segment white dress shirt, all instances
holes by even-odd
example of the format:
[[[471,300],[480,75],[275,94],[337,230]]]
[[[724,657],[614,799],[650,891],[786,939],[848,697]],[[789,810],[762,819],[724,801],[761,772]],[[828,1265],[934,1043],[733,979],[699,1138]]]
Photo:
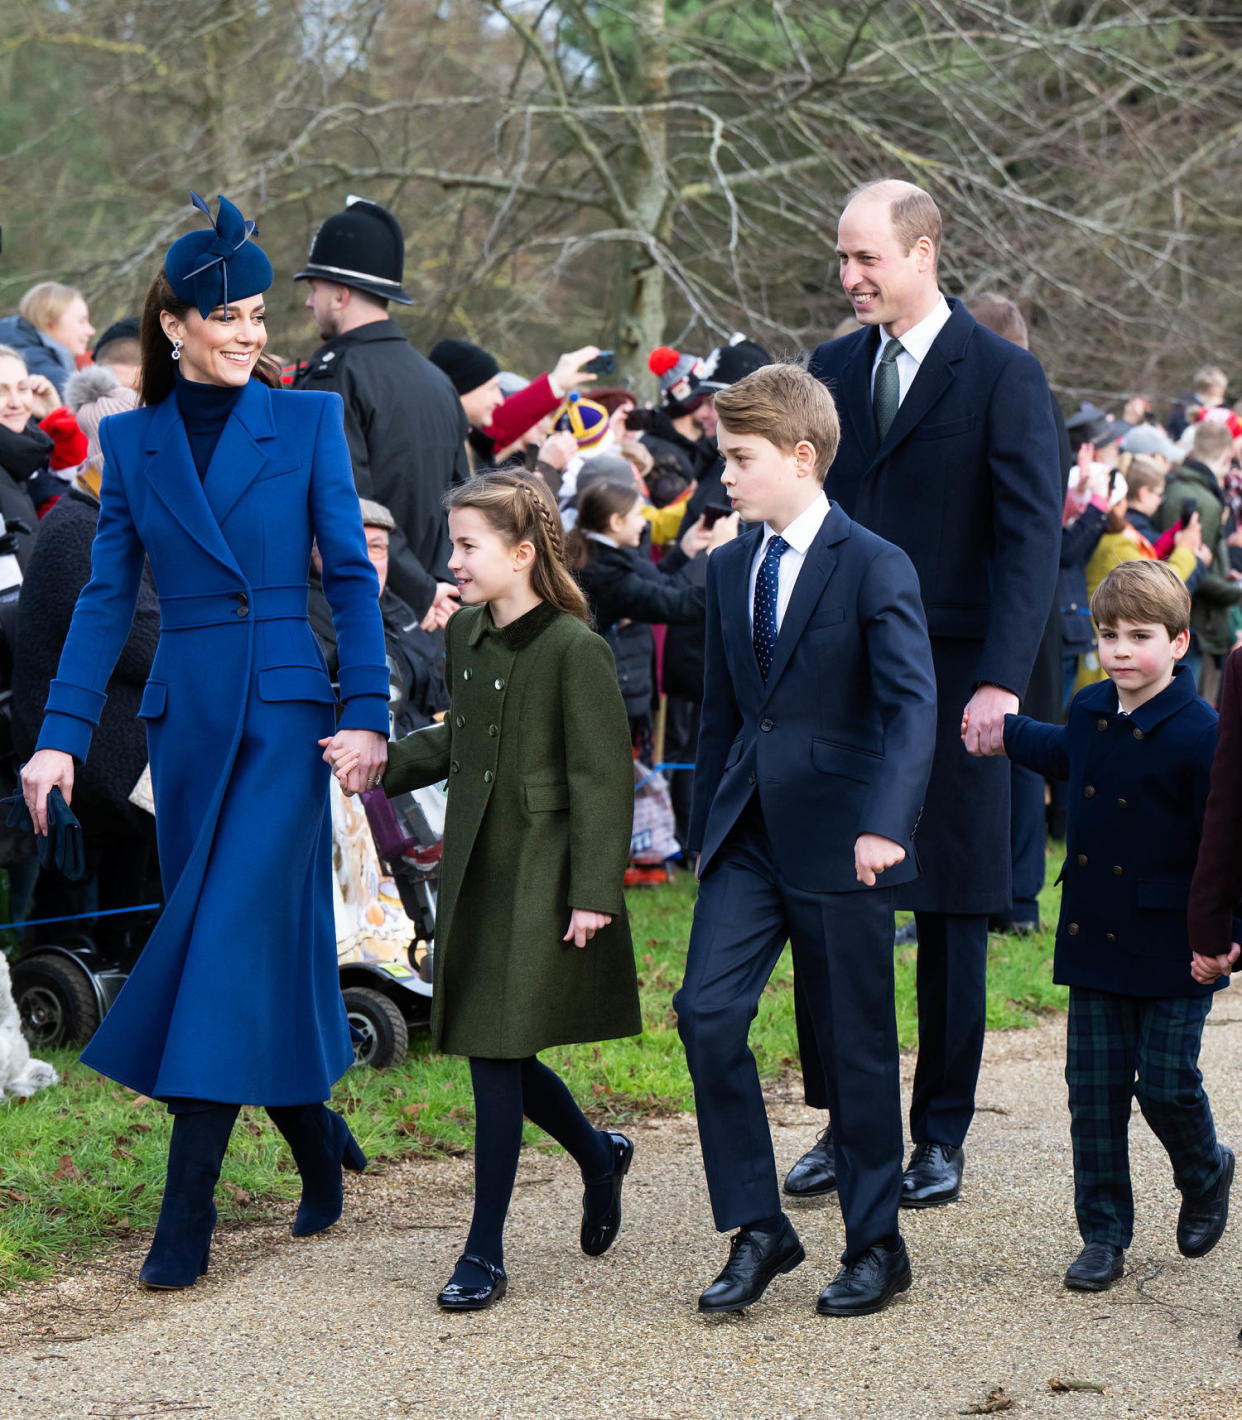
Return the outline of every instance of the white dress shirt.
[[[945,297],[941,294],[931,312],[900,337],[902,348],[896,358],[899,380],[899,403],[904,400],[936,337],[950,317],[951,312]],[[871,380],[873,395],[875,374],[885,347],[891,337],[887,329],[881,325],[881,339],[873,362]]]
[[[822,492],[780,534],[788,545],[779,563],[776,625],[778,633],[807,552],[818,533],[830,507],[828,497]],[[765,521],[762,539],[750,571],[748,604],[751,623],[753,627],[755,589],[759,570],[771,539],[777,534]]]

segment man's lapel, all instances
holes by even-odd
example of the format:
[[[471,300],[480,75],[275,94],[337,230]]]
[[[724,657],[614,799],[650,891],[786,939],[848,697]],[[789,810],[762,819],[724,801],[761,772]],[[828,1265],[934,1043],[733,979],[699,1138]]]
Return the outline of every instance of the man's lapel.
[[[879,338],[877,327],[861,331],[854,343],[850,358],[842,368],[836,402],[843,420],[850,425],[853,433],[868,462],[874,458],[878,443],[872,408],[871,385],[871,373]]]
[[[873,438],[871,462],[873,466],[884,458],[913,431],[948,390],[956,376],[956,365],[963,357],[968,336],[975,323],[960,301],[950,300],[950,317],[934,340],[899,408],[884,440],[876,447]],[[871,407],[868,395],[867,410]]]

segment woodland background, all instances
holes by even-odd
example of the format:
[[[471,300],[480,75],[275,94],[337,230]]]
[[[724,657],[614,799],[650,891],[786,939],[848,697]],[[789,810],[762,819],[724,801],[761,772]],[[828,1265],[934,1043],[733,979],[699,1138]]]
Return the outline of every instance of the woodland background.
[[[947,216],[941,284],[953,295],[997,289],[1021,303],[1038,353],[1064,403],[1147,392],[1163,403],[1205,359],[1230,367],[1242,328],[1238,242],[1242,180],[1242,14],[1227,0],[917,0],[834,4],[822,0],[106,0],[7,0],[0,18],[0,312],[37,279],[64,279],[85,289],[96,327],[136,309],[168,241],[194,224],[187,191],[224,192],[255,216],[279,277],[268,301],[274,349],[285,358],[308,353],[317,342],[291,274],[303,262],[314,227],[353,191],[391,206],[405,226],[411,309],[393,311],[423,350],[443,334],[463,334],[493,349],[504,366],[532,372],[587,341],[617,348],[621,369],[642,381],[646,351],[664,339],[701,353],[739,329],[784,354],[820,340],[849,311],[836,280],[833,241],[843,195],[861,180],[901,174],[931,189]]]

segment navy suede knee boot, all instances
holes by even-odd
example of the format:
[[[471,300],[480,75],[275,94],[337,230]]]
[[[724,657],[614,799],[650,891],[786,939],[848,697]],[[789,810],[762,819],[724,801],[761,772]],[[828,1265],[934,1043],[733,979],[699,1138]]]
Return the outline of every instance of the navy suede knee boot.
[[[365,1169],[367,1160],[343,1117],[321,1103],[292,1106],[267,1106],[269,1115],[288,1143],[302,1179],[302,1196],[292,1231],[294,1236],[307,1236],[327,1229],[340,1218],[343,1208],[342,1167],[358,1173]]]
[[[191,1286],[207,1271],[210,1245],[216,1219],[213,1195],[239,1106],[202,1101],[176,1101],[168,1106],[174,1117],[165,1189],[155,1236],[140,1273],[140,1281],[149,1288],[172,1290]]]

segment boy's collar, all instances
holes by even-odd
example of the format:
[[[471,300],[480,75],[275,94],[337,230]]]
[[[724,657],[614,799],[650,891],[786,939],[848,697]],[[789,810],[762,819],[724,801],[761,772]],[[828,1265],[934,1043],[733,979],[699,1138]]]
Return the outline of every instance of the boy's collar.
[[[1168,686],[1142,705],[1127,713],[1127,719],[1138,729],[1147,733],[1197,698],[1194,677],[1189,667],[1179,663],[1175,666],[1172,680]],[[1121,714],[1116,684],[1106,679],[1083,693],[1083,706],[1094,713],[1103,712]]]

